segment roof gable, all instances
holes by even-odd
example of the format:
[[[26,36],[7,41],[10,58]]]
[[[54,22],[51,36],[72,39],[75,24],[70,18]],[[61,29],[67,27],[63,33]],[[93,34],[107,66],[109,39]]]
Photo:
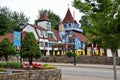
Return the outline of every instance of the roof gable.
[[[30,25],[34,28],[41,30],[45,30],[46,29],[40,26],[29,24]]]
[[[67,23],[74,22],[74,18],[73,18],[71,13],[69,9],[69,7],[65,17],[64,18],[62,22],[63,23]]]

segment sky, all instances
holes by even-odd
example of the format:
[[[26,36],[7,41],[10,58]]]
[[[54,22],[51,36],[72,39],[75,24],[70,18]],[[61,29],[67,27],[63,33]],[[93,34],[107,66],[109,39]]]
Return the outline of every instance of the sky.
[[[62,20],[63,20],[65,16],[68,9],[68,6],[70,10],[72,15],[74,14],[72,13],[75,13],[75,17],[74,17],[77,22],[79,21],[82,15],[78,10],[73,7],[72,8],[72,4],[73,0],[0,0],[0,5],[1,7],[5,6],[9,8],[10,10],[20,12],[20,11],[24,12],[25,15],[29,17],[30,17],[29,23],[34,24],[34,20],[38,19],[38,11],[42,9],[46,9],[49,10],[49,9],[51,10],[56,14],[60,16]],[[68,5],[69,3],[69,7]]]

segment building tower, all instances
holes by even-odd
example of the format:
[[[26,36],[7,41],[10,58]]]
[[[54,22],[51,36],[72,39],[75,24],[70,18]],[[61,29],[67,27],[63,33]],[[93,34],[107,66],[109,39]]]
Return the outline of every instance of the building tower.
[[[71,13],[69,7],[67,11],[67,12],[62,22],[59,27],[59,34],[62,40],[63,45],[64,44],[68,43],[69,44],[74,44],[74,41],[76,41],[78,45],[77,46],[78,49],[82,49],[83,45],[83,43],[88,39],[82,34],[83,32],[82,28],[81,30],[79,26],[79,25],[76,20],[75,21]]]

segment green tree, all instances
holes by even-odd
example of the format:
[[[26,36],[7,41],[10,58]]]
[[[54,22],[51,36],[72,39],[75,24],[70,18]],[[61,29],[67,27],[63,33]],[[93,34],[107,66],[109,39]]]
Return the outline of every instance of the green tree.
[[[9,9],[10,8],[4,7],[0,7],[0,35],[3,35],[7,33],[13,32],[13,30],[19,30],[19,24],[21,23],[25,23],[26,24],[29,20],[29,18],[25,16],[26,15],[22,12],[19,13],[15,11],[14,12]]]
[[[14,47],[11,42],[10,42],[8,38],[6,38],[0,42],[0,55],[4,57],[7,63],[8,59],[9,54],[10,55],[14,55],[16,52]]]
[[[45,10],[41,9],[43,10],[39,10],[39,17],[43,12],[47,14],[49,19],[51,20],[51,28],[54,29],[58,29],[58,24],[59,24],[61,20],[60,16],[59,16],[50,10]]]
[[[120,19],[120,0],[84,0],[86,1],[78,0],[74,0],[73,5],[75,8],[79,9],[79,11],[83,13],[90,18],[89,19],[89,20],[92,26],[91,34],[93,34],[94,38],[92,38],[94,42],[99,44],[101,47],[106,48],[110,48],[112,52],[113,56],[114,70],[114,80],[117,80],[116,73],[116,68],[115,70],[116,66],[115,67],[116,63],[116,51],[119,47],[120,49],[120,27],[119,29],[120,25],[119,21]]]
[[[39,49],[39,45],[38,45],[33,33],[32,32],[28,32],[30,33],[27,33],[23,41],[22,42],[20,53],[23,58],[28,58],[30,66],[31,65],[32,65],[33,58],[40,58],[41,56],[41,50]]]
[[[119,26],[119,22],[118,22],[120,17],[119,2],[116,2],[119,0],[95,0],[97,2],[90,2],[94,0],[84,0],[86,1],[84,2],[83,2],[79,0],[74,0],[73,6],[80,10],[82,12],[87,16],[88,16],[89,22],[90,22],[92,27],[91,28],[90,33],[94,35],[95,37],[92,39],[102,47],[105,48],[109,48],[114,52],[118,49],[120,45],[120,41],[117,40],[120,40],[120,33]]]
[[[7,33],[8,26],[9,20],[7,18],[4,14],[0,14],[0,35],[5,35],[3,34]]]
[[[82,19],[78,21],[81,23],[81,27],[84,31],[84,35],[87,37],[90,37],[91,35],[90,31],[92,30],[92,26],[89,20],[89,17],[85,15],[84,15],[80,18]]]

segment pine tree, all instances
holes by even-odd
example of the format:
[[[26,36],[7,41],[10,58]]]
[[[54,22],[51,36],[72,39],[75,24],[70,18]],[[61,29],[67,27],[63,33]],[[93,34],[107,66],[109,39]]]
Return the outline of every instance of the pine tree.
[[[13,45],[9,40],[10,39],[6,38],[0,42],[0,55],[3,56],[4,56],[5,60],[8,61],[8,56],[13,55],[16,53],[15,49]]]
[[[33,58],[40,58],[41,56],[41,51],[39,47],[39,45],[38,45],[33,33],[31,32],[27,33],[26,34],[26,35],[23,41],[22,42],[20,53],[23,58],[28,58],[30,66],[31,65],[32,65]]]

